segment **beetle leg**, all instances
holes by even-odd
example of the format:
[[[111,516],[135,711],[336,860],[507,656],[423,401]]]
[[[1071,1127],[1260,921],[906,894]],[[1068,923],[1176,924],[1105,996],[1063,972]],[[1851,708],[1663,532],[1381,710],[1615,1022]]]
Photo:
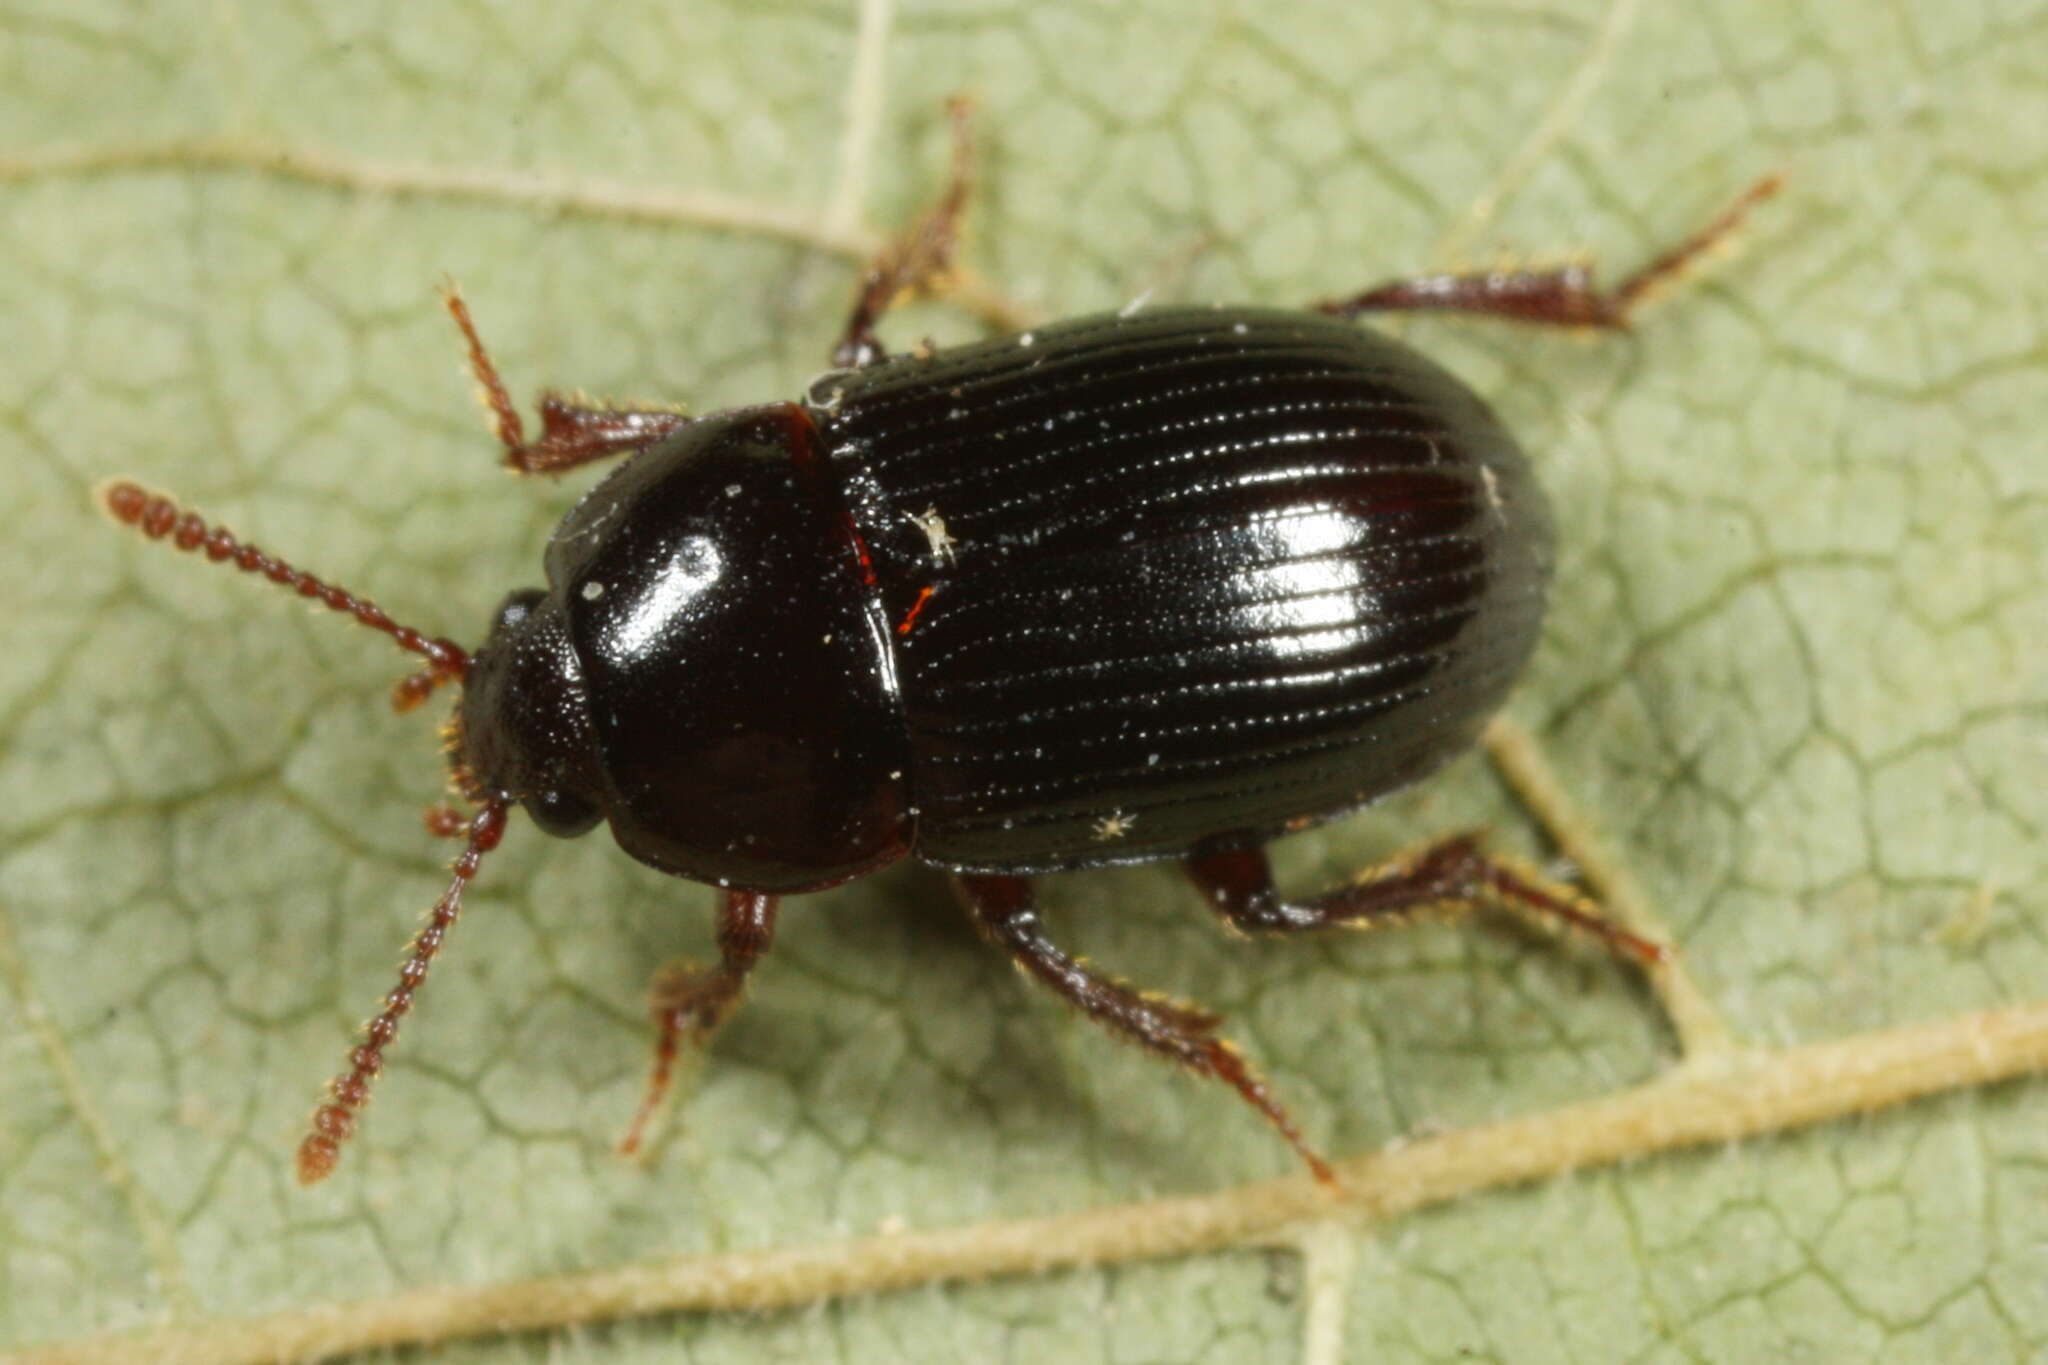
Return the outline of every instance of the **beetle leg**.
[[[1196,1073],[1223,1081],[1266,1117],[1324,1185],[1335,1186],[1336,1176],[1327,1161],[1307,1144],[1263,1080],[1230,1044],[1214,1036],[1221,1022],[1219,1016],[1132,987],[1098,973],[1061,951],[1044,936],[1029,878],[956,874],[953,881],[982,935],[1009,953],[1015,965],[1097,1022]]]
[[[972,186],[973,161],[971,127],[972,100],[957,95],[947,103],[953,138],[952,163],[948,186],[941,198],[877,255],[866,271],[842,338],[831,355],[834,368],[858,368],[882,359],[886,353],[874,328],[892,303],[912,292],[930,287],[948,269],[957,239],[959,221]]]
[[[1315,311],[1349,319],[1368,312],[1439,310],[1486,315],[1539,324],[1626,330],[1635,307],[1652,291],[1680,274],[1738,227],[1753,206],[1777,192],[1781,179],[1774,175],[1760,179],[1703,228],[1669,250],[1664,251],[1611,290],[1595,287],[1591,266],[1582,263],[1550,270],[1509,270],[1431,275],[1385,282],[1345,299],[1323,301],[1311,306]]]
[[[1420,852],[1375,869],[1350,884],[1302,902],[1284,901],[1275,890],[1266,853],[1259,847],[1187,858],[1184,869],[1211,904],[1234,927],[1247,933],[1304,932],[1342,926],[1367,927],[1406,919],[1424,910],[1468,908],[1485,900],[1546,914],[1598,937],[1613,950],[1652,964],[1663,961],[1669,950],[1629,933],[1599,916],[1581,896],[1480,851],[1477,835],[1463,834],[1430,845]]]
[[[505,465],[520,473],[561,473],[596,460],[647,449],[693,419],[672,406],[599,404],[545,390],[538,401],[542,430],[539,440],[527,442],[523,421],[484,346],[459,290],[450,280],[442,285],[445,303],[467,342],[469,362],[499,439],[506,448]]]
[[[729,890],[725,894],[716,937],[722,960],[717,967],[706,971],[683,964],[658,976],[653,991],[652,1016],[658,1031],[654,1064],[647,1090],[619,1150],[623,1156],[640,1151],[648,1124],[666,1097],[684,1036],[699,1045],[706,1043],[740,999],[748,973],[771,943],[779,900],[778,896]]]

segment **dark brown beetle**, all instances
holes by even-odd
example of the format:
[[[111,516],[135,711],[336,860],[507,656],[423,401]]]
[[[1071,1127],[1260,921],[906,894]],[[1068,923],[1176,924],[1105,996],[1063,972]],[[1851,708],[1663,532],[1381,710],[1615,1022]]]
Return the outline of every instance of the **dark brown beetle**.
[[[723,888],[718,965],[660,986],[656,1072],[627,1147],[664,1091],[680,1041],[715,1030],[770,940],[780,896],[836,885],[910,855],[950,870],[981,933],[1088,1016],[1194,1071],[1226,1081],[1268,1118],[1323,1182],[1334,1176],[1207,1014],[1097,974],[1047,941],[1033,902],[1035,873],[1175,858],[1231,926],[1260,933],[1382,921],[1436,905],[1498,900],[1570,921],[1649,961],[1662,950],[1600,922],[1580,899],[1453,837],[1317,898],[1284,900],[1272,886],[1263,843],[1386,796],[1469,748],[1534,649],[1551,567],[1551,519],[1525,458],[1480,398],[1413,349],[1349,323],[1371,310],[1448,309],[1558,325],[1622,328],[1643,292],[1682,269],[1776,186],[1766,180],[1696,236],[1605,293],[1580,269],[1403,280],[1307,311],[1135,307],[950,350],[886,356],[873,329],[888,305],[944,270],[968,184],[963,115],[950,193],[872,266],[830,372],[801,399],[689,418],[667,408],[595,406],[543,395],[541,438],[530,442],[458,295],[447,294],[514,469],[552,474],[616,454],[632,456],[564,518],[544,556],[548,587],[512,593],[476,653],[422,634],[128,482],[103,493],[115,518],[353,614],[427,660],[394,696],[404,710],[448,680],[464,683],[450,742],[453,773],[476,813],[434,812],[433,828],[468,840],[453,879],[298,1153],[302,1181],[326,1176],[477,868],[517,803],[551,834],[577,835],[604,819],[625,851],[662,870]]]

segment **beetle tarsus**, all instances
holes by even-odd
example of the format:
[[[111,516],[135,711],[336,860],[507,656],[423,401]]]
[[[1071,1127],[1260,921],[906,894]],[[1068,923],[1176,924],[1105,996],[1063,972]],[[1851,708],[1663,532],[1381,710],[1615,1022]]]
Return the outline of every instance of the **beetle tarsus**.
[[[1675,246],[1661,253],[1610,290],[1595,285],[1592,268],[1584,263],[1543,270],[1516,269],[1428,275],[1385,282],[1349,297],[1314,304],[1315,310],[1346,319],[1372,312],[1411,311],[1453,311],[1545,325],[1626,331],[1637,306],[1656,289],[1678,277],[1737,229],[1751,209],[1780,190],[1782,178],[1775,174],[1761,178],[1706,225]]]
[[[722,960],[716,968],[705,970],[688,963],[676,964],[655,979],[651,1012],[657,1031],[655,1057],[646,1092],[617,1150],[623,1156],[637,1156],[644,1147],[648,1127],[665,1102],[672,1083],[675,1065],[686,1037],[696,1046],[706,1044],[741,998],[748,974],[772,941],[779,896],[727,890],[716,934]]]
[[[950,267],[962,215],[973,186],[972,100],[956,95],[946,106],[952,125],[953,150],[949,184],[940,199],[879,253],[867,269],[842,338],[831,355],[834,368],[858,368],[883,359],[887,353],[876,331],[879,320],[897,300],[915,292],[932,288]]]
[[[1258,847],[1186,858],[1184,868],[1208,901],[1233,927],[1247,933],[1311,932],[1336,927],[1367,927],[1405,920],[1425,911],[1464,910],[1486,901],[1544,914],[1598,938],[1612,950],[1652,966],[1669,958],[1667,948],[1628,932],[1600,916],[1583,897],[1503,859],[1482,852],[1477,835],[1467,833],[1445,839],[1370,871],[1354,882],[1305,901],[1284,901],[1274,888],[1267,854]]]
[[[1215,1035],[1222,1020],[1213,1013],[1146,992],[1096,972],[1059,949],[1043,933],[1028,877],[955,874],[955,886],[983,936],[1009,953],[1017,966],[1096,1022],[1195,1073],[1225,1082],[1262,1114],[1297,1153],[1319,1184],[1330,1190],[1340,1186],[1332,1164],[1307,1142],[1263,1079],[1231,1044]]]

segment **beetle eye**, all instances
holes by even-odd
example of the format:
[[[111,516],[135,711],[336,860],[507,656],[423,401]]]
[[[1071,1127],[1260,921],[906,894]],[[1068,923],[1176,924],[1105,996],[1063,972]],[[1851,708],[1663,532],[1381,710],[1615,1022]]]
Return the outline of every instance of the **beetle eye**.
[[[545,593],[538,589],[522,589],[509,594],[497,610],[493,619],[493,632],[500,631],[515,626],[528,615],[545,597]]]
[[[594,805],[574,793],[552,788],[526,798],[522,803],[533,820],[546,833],[557,838],[575,838],[587,832],[599,821],[600,813]]]

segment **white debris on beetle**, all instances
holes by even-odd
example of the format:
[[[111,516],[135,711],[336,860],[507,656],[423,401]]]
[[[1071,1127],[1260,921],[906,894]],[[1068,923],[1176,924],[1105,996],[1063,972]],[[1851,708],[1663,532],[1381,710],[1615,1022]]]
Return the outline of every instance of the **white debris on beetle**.
[[[1125,837],[1135,824],[1138,817],[1134,815],[1126,815],[1120,811],[1114,811],[1096,820],[1093,826],[1093,839],[1098,842],[1110,842]]]
[[[1128,319],[1133,317],[1145,307],[1153,296],[1153,290],[1147,289],[1124,305],[1118,312],[1119,319]]]
[[[1498,477],[1489,465],[1481,464],[1479,469],[1485,498],[1490,509],[1497,519],[1505,523],[1506,519],[1504,501],[1500,493]]]
[[[954,562],[954,546],[959,542],[949,532],[944,520],[938,513],[935,505],[929,505],[923,513],[905,513],[905,518],[918,528],[927,538],[930,556],[934,564],[950,564]]]
[[[583,598],[588,601],[597,601],[603,596],[606,589],[604,584],[598,581],[593,580],[585,583],[580,591]]]

